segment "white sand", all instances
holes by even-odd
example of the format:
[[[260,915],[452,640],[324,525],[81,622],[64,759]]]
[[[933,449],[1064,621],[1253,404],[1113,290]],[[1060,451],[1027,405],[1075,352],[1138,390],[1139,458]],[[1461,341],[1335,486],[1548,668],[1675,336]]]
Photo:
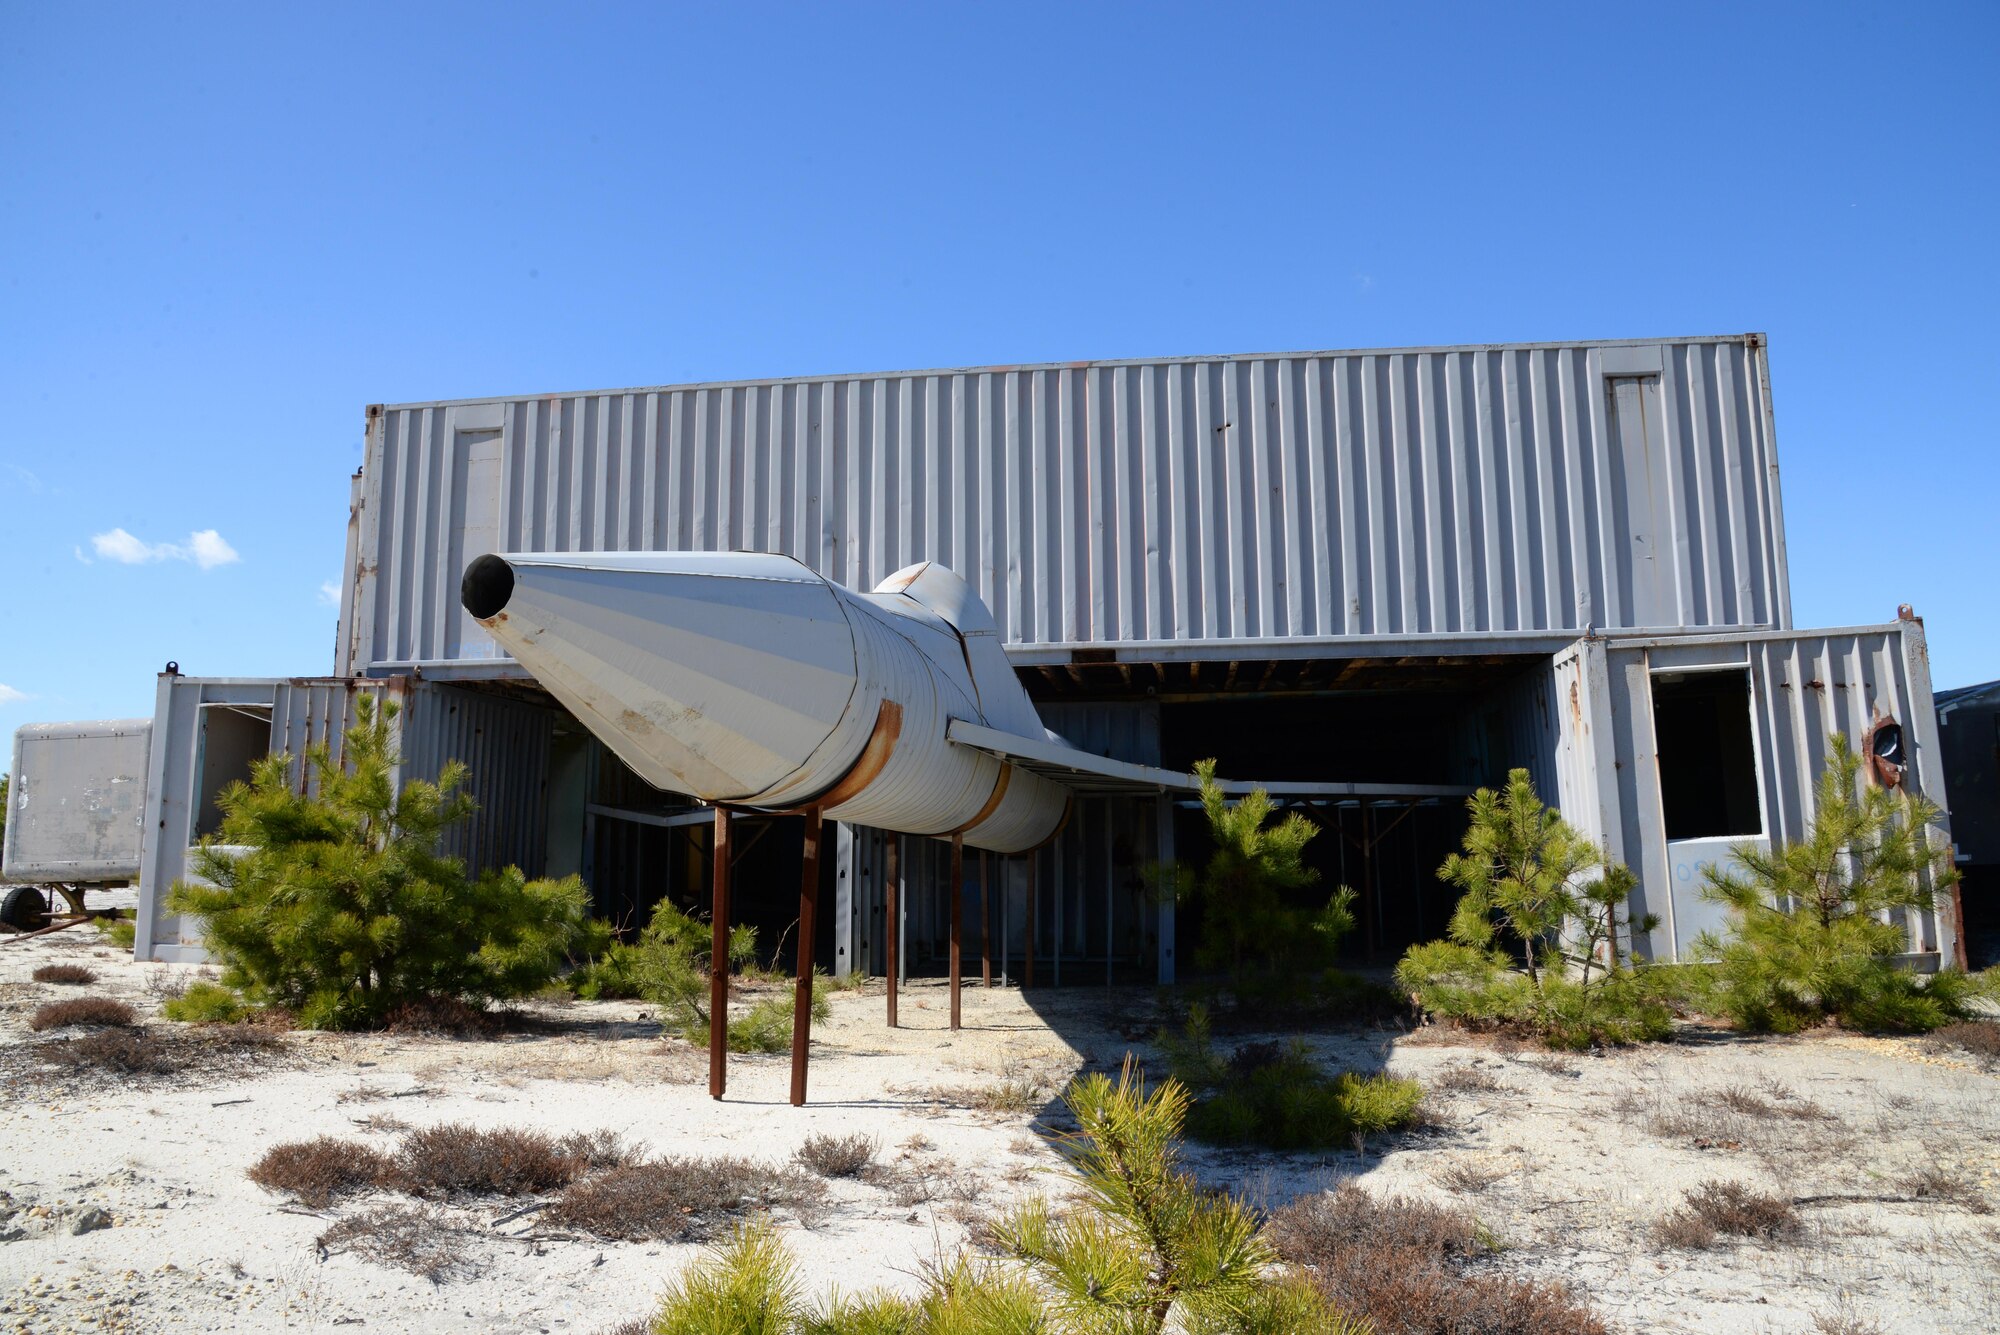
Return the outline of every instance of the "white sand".
[[[619,1132],[665,1153],[736,1153],[782,1163],[810,1132],[866,1133],[892,1158],[913,1136],[929,1143],[922,1161],[957,1179],[939,1200],[899,1207],[885,1190],[843,1182],[815,1227],[780,1221],[811,1289],[913,1286],[918,1266],[966,1239],[964,1220],[1054,1183],[1036,1173],[1057,1160],[1031,1133],[1032,1119],[942,1106],[922,1091],[1039,1077],[1053,1087],[1086,1064],[1112,1066],[1151,1029],[1151,990],[1089,987],[1035,993],[967,988],[963,1032],[947,1033],[944,989],[928,984],[905,991],[902,1030],[884,1029],[880,986],[834,998],[834,1021],[815,1033],[810,1106],[789,1107],[785,1057],[732,1058],[728,1099],[707,1098],[704,1055],[660,1039],[640,1007],[619,1002],[536,1009],[565,1030],[485,1041],[293,1034],[296,1065],[205,1084],[141,1083],[83,1098],[55,1098],[18,1080],[0,1092],[0,1184],[26,1237],[0,1244],[0,1329],[179,1331],[366,1328],[399,1331],[593,1332],[638,1314],[698,1247],[561,1239],[531,1216],[496,1226],[513,1201],[464,1212],[466,1276],[436,1283],[314,1245],[330,1223],[250,1184],[243,1170],[274,1143],[327,1132],[394,1144],[369,1118]],[[1896,1196],[1908,1170],[1933,1162],[2000,1202],[2000,1078],[1911,1041],[1841,1037],[1681,1044],[1585,1059],[1514,1053],[1429,1032],[1320,1040],[1330,1058],[1428,1079],[1476,1065],[1500,1086],[1440,1097],[1445,1127],[1354,1152],[1318,1156],[1202,1151],[1193,1158],[1205,1175],[1271,1205],[1338,1180],[1466,1203],[1510,1244],[1500,1267],[1570,1281],[1623,1328],[1668,1331],[1810,1331],[1817,1316],[1846,1311],[1897,1332],[2000,1329],[2000,1218],[1939,1202],[1838,1201],[1804,1207],[1810,1230],[1804,1245],[1733,1244],[1699,1254],[1662,1251],[1649,1229],[1689,1186],[1720,1177],[1791,1195]],[[0,1045],[31,1041],[25,1019],[40,1002],[86,992],[122,996],[152,1016],[148,976],[183,969],[133,964],[81,928],[0,947]],[[1700,1096],[1732,1087],[1764,1091],[1777,1106],[1819,1105],[1833,1120],[1720,1113]],[[87,963],[102,981],[84,990],[28,982],[38,964]],[[90,1208],[108,1211],[112,1226],[73,1236],[71,1222]],[[1683,1107],[1701,1110],[1693,1130],[1662,1118]]]

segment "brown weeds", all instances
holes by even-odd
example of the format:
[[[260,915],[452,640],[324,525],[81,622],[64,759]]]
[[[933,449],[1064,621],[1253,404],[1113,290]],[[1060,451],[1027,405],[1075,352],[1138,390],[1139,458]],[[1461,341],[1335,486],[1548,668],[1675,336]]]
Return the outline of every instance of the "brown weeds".
[[[803,1219],[813,1218],[826,1190],[818,1180],[795,1168],[775,1169],[741,1158],[721,1157],[709,1159],[672,1158],[615,1167],[573,1183],[560,1194],[544,1215],[545,1220],[615,1240],[702,1241],[719,1234],[731,1219],[750,1213],[788,1207]]]
[[[89,996],[44,1004],[37,1008],[28,1021],[29,1028],[37,1032],[54,1028],[89,1025],[97,1026],[128,1027],[137,1024],[137,1015],[130,1006],[113,998],[100,996]]]
[[[73,985],[87,985],[98,980],[94,971],[84,966],[72,964],[48,964],[36,968],[31,975],[33,981],[48,984]]]
[[[408,1132],[396,1156],[396,1181],[400,1189],[417,1196],[515,1195],[538,1194],[566,1186],[588,1169],[587,1159],[546,1133],[515,1128],[480,1129],[456,1123],[437,1125]]]
[[[391,1010],[385,1018],[384,1028],[389,1033],[401,1035],[477,1039],[490,1039],[503,1032],[505,1025],[501,1018],[454,998],[442,997],[421,997],[403,1003]]]
[[[246,1173],[252,1181],[271,1191],[286,1193],[308,1208],[324,1209],[340,1196],[389,1186],[396,1178],[393,1158],[364,1144],[322,1135],[311,1140],[283,1143],[269,1149]]]
[[[393,1205],[373,1209],[340,1221],[317,1237],[317,1245],[326,1253],[349,1252],[368,1260],[422,1276],[435,1284],[456,1276],[475,1272],[464,1245],[467,1232],[434,1207]]]
[[[1795,1240],[1803,1231],[1802,1223],[1790,1200],[1753,1190],[1740,1182],[1710,1181],[1685,1192],[1685,1204],[1655,1224],[1655,1236],[1666,1245],[1691,1249],[1706,1248],[1724,1234],[1775,1243]]]
[[[1989,1061],[2000,1061],[2000,1023],[1992,1020],[1980,1020],[1955,1023],[1938,1028],[1929,1036],[1933,1045],[1953,1047],[1973,1056]]]
[[[844,1137],[815,1133],[808,1136],[794,1157],[798,1163],[823,1177],[832,1178],[848,1178],[860,1176],[873,1161],[877,1150],[876,1141],[860,1133]]]
[[[1606,1327],[1561,1284],[1511,1278],[1471,1266],[1494,1249],[1490,1239],[1466,1212],[1400,1198],[1377,1199],[1350,1183],[1337,1191],[1297,1201],[1274,1214],[1267,1234],[1282,1259],[1305,1268],[1310,1280],[1334,1305],[1369,1320],[1380,1335],[1605,1335]]]

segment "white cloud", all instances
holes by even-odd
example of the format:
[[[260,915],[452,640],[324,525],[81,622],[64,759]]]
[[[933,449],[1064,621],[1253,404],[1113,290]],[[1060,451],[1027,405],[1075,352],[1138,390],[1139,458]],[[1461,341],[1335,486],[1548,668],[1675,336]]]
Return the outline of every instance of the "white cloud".
[[[76,559],[83,564],[93,564],[92,559],[85,553],[79,544],[73,548]]]
[[[31,697],[26,693],[0,682],[0,706],[27,700]]]
[[[240,561],[240,555],[215,529],[192,532],[185,543],[147,543],[122,528],[115,528],[107,532],[93,535],[91,541],[96,554],[104,559],[125,564],[146,564],[171,560],[191,562],[206,570]],[[78,557],[88,562],[79,548]]]
[[[340,604],[341,596],[341,588],[337,581],[329,580],[320,584],[318,592],[318,600],[320,604],[337,608]]]
[[[215,529],[196,531],[190,535],[189,546],[193,560],[204,570],[240,561],[240,555]]]

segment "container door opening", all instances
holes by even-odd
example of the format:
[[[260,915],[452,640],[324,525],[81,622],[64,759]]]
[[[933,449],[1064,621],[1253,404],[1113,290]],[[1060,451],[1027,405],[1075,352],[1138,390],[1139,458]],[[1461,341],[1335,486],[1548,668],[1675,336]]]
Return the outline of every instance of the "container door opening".
[[[227,704],[207,704],[202,706],[194,808],[197,814],[190,842],[220,833],[224,817],[218,799],[231,783],[251,781],[253,765],[270,753],[272,725],[268,706],[261,709]]]
[[[1751,720],[1749,679],[1746,669],[1656,674],[1652,683],[1656,746],[1666,838],[1670,841],[1726,837],[1743,838],[1760,834],[1763,830]]]

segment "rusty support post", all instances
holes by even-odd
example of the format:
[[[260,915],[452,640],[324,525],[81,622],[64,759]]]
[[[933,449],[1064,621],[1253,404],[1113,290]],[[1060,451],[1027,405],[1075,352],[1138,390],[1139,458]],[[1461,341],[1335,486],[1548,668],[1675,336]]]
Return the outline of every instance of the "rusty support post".
[[[901,933],[900,858],[901,834],[891,832],[886,835],[885,865],[886,927],[886,974],[887,1024],[891,1029],[898,1026],[898,994],[899,950]]]
[[[713,1099],[722,1099],[726,1088],[727,1019],[729,987],[728,925],[730,890],[730,809],[717,806],[713,821],[710,986],[709,1092]]]
[[[1039,863],[1039,850],[1032,850],[1027,854],[1026,869],[1026,895],[1025,910],[1023,990],[1033,989],[1034,984],[1035,953],[1037,942],[1037,871]]]
[[[797,969],[793,1023],[790,1101],[793,1106],[803,1106],[806,1097],[816,940],[816,915],[820,878],[820,848],[823,823],[821,808],[815,806],[805,811],[797,952]]]
[[[991,875],[991,853],[982,849],[980,856],[980,884],[982,951],[982,985],[990,989],[993,985],[992,954],[991,950],[995,919]]]
[[[949,941],[949,973],[950,1027],[954,1032],[961,1028],[961,949],[963,906],[963,851],[962,836],[955,833],[952,837],[950,870],[951,874]]]

